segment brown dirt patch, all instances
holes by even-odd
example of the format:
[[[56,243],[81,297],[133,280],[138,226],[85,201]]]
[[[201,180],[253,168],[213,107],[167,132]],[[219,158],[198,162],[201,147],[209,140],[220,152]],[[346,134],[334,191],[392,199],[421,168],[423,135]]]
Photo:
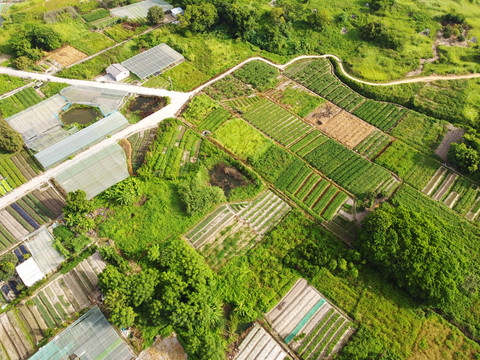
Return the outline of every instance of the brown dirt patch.
[[[157,338],[154,344],[149,349],[144,351],[139,355],[138,360],[186,360],[187,356],[182,346],[179,342],[175,334],[167,338],[163,339],[159,336]]]
[[[306,117],[306,121],[312,125],[343,144],[344,145],[352,149],[375,130],[375,127],[374,127],[351,114],[341,109],[330,103],[328,103],[323,106],[315,110]]]
[[[76,49],[70,45],[65,45],[60,48],[48,53],[47,54],[47,58],[51,59],[56,61],[63,66],[68,66],[87,57],[86,54]]]

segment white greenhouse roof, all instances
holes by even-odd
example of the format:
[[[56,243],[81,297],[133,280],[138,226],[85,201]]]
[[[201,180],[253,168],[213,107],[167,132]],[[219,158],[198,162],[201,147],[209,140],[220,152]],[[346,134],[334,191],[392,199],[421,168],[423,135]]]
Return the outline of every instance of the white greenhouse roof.
[[[147,0],[116,8],[110,10],[111,15],[115,17],[126,17],[131,20],[134,19],[141,19],[146,18],[148,13],[148,9],[153,6],[158,6],[162,7],[164,11],[171,10],[173,6],[164,1],[158,0]]]
[[[55,178],[62,188],[67,192],[75,191],[80,189],[86,192],[88,200],[119,182],[129,177],[125,152],[119,144],[114,144],[94,153],[87,158],[71,166],[59,174]]]
[[[37,282],[41,280],[45,276],[44,274],[33,257],[31,257],[15,268],[18,274],[25,286],[29,287],[33,285]]]
[[[97,306],[90,310],[56,336],[47,344],[38,350],[34,355],[30,357],[30,360],[63,360],[71,358],[85,359],[120,360],[129,360],[135,358],[130,350],[111,325]]]
[[[70,103],[88,105],[93,106],[97,106],[103,114],[105,116],[117,111],[128,93],[124,91],[92,87],[75,86],[71,86],[60,90],[60,94],[67,99]]]
[[[63,139],[51,146],[41,151],[35,155],[36,158],[45,169],[60,162],[84,149],[89,147],[98,141],[128,125],[128,121],[121,113],[116,112],[75,133],[68,137]]]
[[[29,239],[27,240],[26,245],[33,258],[35,259],[39,267],[44,274],[48,274],[56,270],[58,267],[65,259],[53,246],[54,242],[54,238],[51,234],[45,227],[41,227],[39,230],[29,235]]]
[[[165,69],[183,61],[184,57],[179,53],[164,43],[163,43],[126,60],[121,63],[123,65],[138,77],[143,79],[151,75],[159,73]]]

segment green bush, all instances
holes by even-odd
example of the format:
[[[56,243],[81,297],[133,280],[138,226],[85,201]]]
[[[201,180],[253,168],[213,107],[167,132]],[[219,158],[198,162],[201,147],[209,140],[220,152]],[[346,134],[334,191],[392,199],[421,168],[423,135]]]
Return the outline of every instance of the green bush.
[[[253,86],[260,91],[264,91],[275,87],[278,81],[277,78],[279,74],[279,70],[271,66],[262,61],[253,61],[248,63],[239,69],[234,72],[234,76],[243,81]]]
[[[4,119],[0,119],[0,148],[8,152],[13,153],[21,150],[24,144],[22,136],[17,132],[10,127],[10,126]]]

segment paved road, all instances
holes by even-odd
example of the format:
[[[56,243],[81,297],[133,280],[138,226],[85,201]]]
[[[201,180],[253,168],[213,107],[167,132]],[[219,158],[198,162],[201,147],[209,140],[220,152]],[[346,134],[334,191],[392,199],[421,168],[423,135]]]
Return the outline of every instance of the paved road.
[[[75,156],[74,158],[46,171],[0,198],[0,209],[16,201],[65,169],[83,159],[87,158],[90,154],[100,150],[109,145],[140,131],[154,127],[163,120],[170,117],[174,117],[190,98],[211,84],[230,74],[234,71],[250,61],[258,60],[263,61],[281,70],[297,60],[313,58],[333,58],[338,62],[341,70],[349,79],[361,83],[376,86],[385,86],[405,83],[424,82],[439,80],[466,79],[471,78],[480,78],[480,74],[435,76],[403,79],[384,83],[373,83],[357,79],[345,72],[341,60],[335,55],[307,55],[298,57],[282,65],[277,64],[260,57],[251,57],[188,93],[178,92],[119,83],[104,83],[92,81],[61,78],[45,74],[27,72],[4,67],[0,67],[0,73],[23,78],[64,83],[72,85],[120,90],[141,95],[165,96],[170,98],[170,104],[164,108],[135,124],[130,126]]]

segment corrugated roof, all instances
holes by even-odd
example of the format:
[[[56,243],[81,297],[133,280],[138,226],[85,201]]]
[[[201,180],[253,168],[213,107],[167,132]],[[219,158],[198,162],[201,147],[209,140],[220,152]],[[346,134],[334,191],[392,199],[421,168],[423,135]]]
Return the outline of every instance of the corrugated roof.
[[[45,227],[41,227],[39,230],[29,235],[29,240],[25,243],[32,256],[36,261],[43,273],[48,274],[56,270],[57,268],[65,259],[53,246],[54,242],[54,238],[51,234]]]
[[[44,168],[47,168],[58,163],[79,152],[80,151],[89,147],[98,141],[128,125],[128,121],[120,112],[116,112],[83,129],[45,149],[34,155]]]

